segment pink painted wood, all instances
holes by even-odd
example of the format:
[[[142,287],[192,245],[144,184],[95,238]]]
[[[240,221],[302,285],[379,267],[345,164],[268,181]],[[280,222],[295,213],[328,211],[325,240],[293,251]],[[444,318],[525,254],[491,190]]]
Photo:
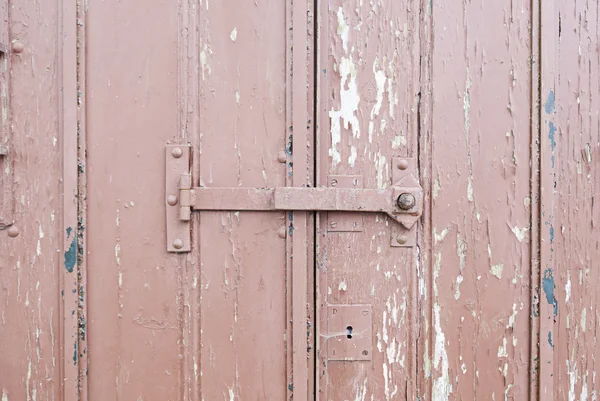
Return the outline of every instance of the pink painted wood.
[[[455,2],[299,1],[141,1],[2,1],[0,9],[0,400],[396,400],[591,400],[596,398],[598,240],[600,164],[598,3],[584,1],[507,3],[476,0]],[[423,190],[422,214],[408,235],[387,213],[396,214],[397,179],[408,167]],[[191,190],[172,207],[167,200],[170,185],[180,183],[165,170],[165,145],[185,145]],[[187,231],[189,218],[189,252],[167,252],[167,226]],[[335,177],[353,177],[334,189]]]

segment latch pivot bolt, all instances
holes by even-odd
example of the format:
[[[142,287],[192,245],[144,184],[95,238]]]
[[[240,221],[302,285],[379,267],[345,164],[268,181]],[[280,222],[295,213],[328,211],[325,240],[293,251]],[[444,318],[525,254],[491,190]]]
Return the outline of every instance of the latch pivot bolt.
[[[401,170],[405,170],[409,167],[409,163],[408,160],[404,159],[401,159],[398,163],[398,168]]]
[[[415,205],[416,201],[414,195],[413,195],[409,193],[403,193],[398,197],[397,202],[398,207],[403,210],[408,210],[412,209]]]

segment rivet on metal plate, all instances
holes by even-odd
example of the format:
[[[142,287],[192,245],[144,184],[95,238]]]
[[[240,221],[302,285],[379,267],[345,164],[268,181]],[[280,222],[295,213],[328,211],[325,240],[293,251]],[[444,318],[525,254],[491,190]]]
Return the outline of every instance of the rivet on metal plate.
[[[23,52],[24,50],[24,46],[22,42],[18,41],[14,41],[12,44],[12,49],[13,53],[19,54]]]
[[[175,239],[172,244],[175,249],[181,249],[183,246],[183,241],[180,239]]]
[[[182,156],[183,152],[181,148],[177,147],[172,150],[172,156],[175,158],[180,158]]]
[[[169,195],[167,198],[167,203],[171,206],[175,206],[177,204],[178,200],[177,201],[177,196],[173,195]]]
[[[19,234],[19,229],[13,225],[14,226],[9,227],[7,231],[8,236],[12,238],[14,238],[18,236]]]

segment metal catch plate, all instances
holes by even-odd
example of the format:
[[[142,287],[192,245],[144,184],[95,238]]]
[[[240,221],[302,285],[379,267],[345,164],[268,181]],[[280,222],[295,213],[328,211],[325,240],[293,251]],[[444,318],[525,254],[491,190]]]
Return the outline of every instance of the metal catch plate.
[[[328,224],[327,232],[359,232],[363,231],[363,214],[354,212],[328,212]],[[328,187],[363,189],[363,179],[361,176],[353,175],[346,176],[338,175],[328,177]]]
[[[180,194],[181,184],[186,181],[182,176],[186,177],[190,177],[189,183],[191,186],[190,165],[190,145],[167,145],[166,150],[166,190],[165,205],[166,209],[167,247],[167,252],[189,252],[191,249],[191,239],[190,224],[189,217],[187,220],[181,219],[182,212]]]
[[[418,185],[417,170],[417,160],[414,158],[406,158],[397,156],[392,158],[392,177],[393,185],[401,185],[405,183],[412,186]],[[416,244],[416,240],[417,224],[415,224],[409,229],[404,228],[401,224],[391,224],[391,238],[390,245],[393,247],[414,247]],[[422,199],[418,199],[417,201],[422,203]]]
[[[372,309],[371,305],[329,305],[327,311],[327,344],[328,360],[347,361],[367,361],[372,359]]]

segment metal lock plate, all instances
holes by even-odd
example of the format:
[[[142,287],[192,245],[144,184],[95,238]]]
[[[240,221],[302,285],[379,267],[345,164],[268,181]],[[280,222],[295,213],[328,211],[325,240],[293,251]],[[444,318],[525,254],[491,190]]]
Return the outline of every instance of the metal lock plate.
[[[329,305],[327,311],[327,348],[328,360],[347,361],[368,361],[372,359],[372,309],[371,305]]]
[[[355,212],[328,212],[327,219],[328,219],[327,230],[329,232],[359,232],[363,231],[363,214]],[[328,177],[328,187],[343,188],[360,189],[364,188],[362,176],[354,175],[334,175]]]
[[[418,186],[417,167],[417,160],[414,158],[395,157],[392,158],[392,177],[393,185],[398,186]],[[391,224],[391,239],[390,243],[392,247],[413,247],[416,243],[417,224],[415,224],[408,230],[400,224]],[[395,190],[396,198],[403,190]],[[416,199],[416,203],[422,202],[422,194],[420,199]]]

